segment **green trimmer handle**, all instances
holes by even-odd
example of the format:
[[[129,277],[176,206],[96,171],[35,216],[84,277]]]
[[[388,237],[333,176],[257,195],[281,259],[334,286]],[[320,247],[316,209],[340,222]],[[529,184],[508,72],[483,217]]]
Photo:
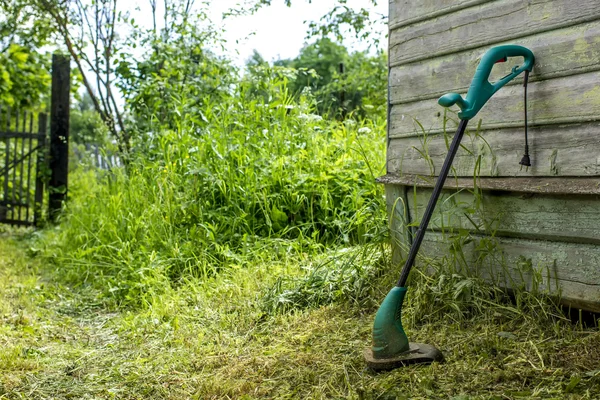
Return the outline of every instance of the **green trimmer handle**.
[[[448,107],[457,104],[461,110],[458,114],[459,118],[467,120],[473,118],[491,97],[502,87],[520,74],[525,71],[531,72],[533,68],[535,60],[532,51],[522,46],[514,45],[504,45],[493,47],[484,54],[477,68],[467,93],[466,99],[464,99],[457,93],[449,93],[442,96],[437,103],[444,107]],[[494,64],[507,61],[509,57],[524,56],[524,63],[520,66],[513,67],[511,72],[493,84],[488,80]]]

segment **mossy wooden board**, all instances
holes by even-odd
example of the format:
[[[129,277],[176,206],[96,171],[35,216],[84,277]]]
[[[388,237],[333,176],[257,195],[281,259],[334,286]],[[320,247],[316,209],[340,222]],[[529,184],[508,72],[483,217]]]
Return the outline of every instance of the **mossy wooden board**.
[[[589,198],[582,197],[570,205],[567,197],[548,197],[542,200],[533,198],[521,211],[515,208],[527,201],[509,193],[498,198],[485,193],[483,202],[503,210],[510,216],[499,224],[504,230],[497,230],[495,237],[472,229],[467,218],[462,218],[456,213],[445,216],[446,224],[442,230],[438,211],[425,237],[418,262],[422,264],[434,260],[445,262],[455,262],[457,250],[465,259],[471,273],[510,289],[522,284],[531,285],[536,272],[541,278],[539,289],[561,296],[566,304],[600,312],[600,245],[586,242],[597,241],[599,233],[594,223],[600,216],[593,211],[598,208],[597,197]],[[404,198],[404,188],[399,186],[387,186],[386,188],[394,248],[394,262],[401,264],[408,248],[407,221],[414,221],[415,214],[414,199],[411,191]],[[429,190],[417,189],[418,203],[429,198]],[[465,205],[472,204],[472,200],[466,192],[458,196]],[[576,220],[569,220],[568,211],[579,208],[580,212]],[[494,217],[494,209],[488,210],[484,205],[484,217]],[[403,204],[409,204],[408,212],[412,217],[407,219]],[[469,240],[464,242],[467,235],[466,231],[470,231]],[[588,217],[590,221],[582,223],[581,219]],[[516,234],[522,237],[506,237],[510,235]],[[418,215],[423,210],[416,207]],[[475,222],[482,222],[480,217]],[[440,203],[444,207],[443,198]]]
[[[526,47],[533,51],[537,61],[529,80],[532,82],[600,70],[600,21],[592,22],[551,31],[502,44],[518,44]],[[466,92],[480,58],[490,46],[486,46],[472,50],[459,52],[415,63],[405,64],[392,68],[390,78],[392,104],[405,103],[429,99],[436,99],[440,96],[451,91]],[[507,63],[496,65],[494,71],[504,69],[520,62],[518,58]],[[522,85],[522,76],[509,83],[513,85]],[[502,77],[505,71],[499,72]]]
[[[542,278],[536,282],[539,284],[538,290],[545,291],[561,296],[563,303],[593,311],[600,312],[600,246],[595,245],[507,238],[491,238],[483,236],[473,237],[473,241],[464,245],[461,249],[468,264],[476,266],[481,258],[485,260],[479,268],[480,276],[503,287],[514,288],[523,284],[531,290],[535,275],[539,274]],[[446,235],[438,233],[428,233],[423,244],[423,255],[439,260],[447,254],[451,242]],[[497,247],[497,252],[492,256],[486,256],[481,249],[487,248],[490,244],[482,245],[481,240],[492,241]]]
[[[425,19],[429,19],[437,16],[446,14],[472,6],[484,3],[492,0],[390,0],[389,5],[389,25],[392,30],[402,26],[408,25]]]
[[[574,75],[528,84],[528,120],[531,126],[587,122],[600,120],[600,71]],[[424,132],[415,121],[416,119],[428,134],[443,132],[444,123],[444,108],[439,105],[435,98],[416,102],[392,106],[390,116],[390,138],[403,137],[420,135]],[[492,129],[518,127],[524,125],[524,115],[523,86],[505,86],[491,98],[473,120],[473,126],[481,119],[481,129]]]
[[[481,177],[586,176],[600,176],[600,122],[584,124],[555,125],[534,127],[529,128],[529,141],[532,167],[525,168],[518,164],[524,152],[524,135],[523,128],[498,129],[466,134],[462,142],[463,148],[459,149],[454,161],[451,176],[473,177],[476,173]],[[398,174],[411,174],[428,176],[437,174],[447,153],[447,143],[453,134],[455,127],[449,124],[447,138],[442,134],[432,134],[419,137],[393,138],[388,144],[387,163],[388,172]],[[479,155],[481,159],[478,164]]]
[[[529,239],[550,240],[600,244],[600,196],[571,196],[518,194],[507,192],[484,192],[479,205],[475,209],[473,195],[467,190],[457,191],[445,191],[439,201],[429,227],[441,231],[454,232],[460,230],[467,230],[473,233],[484,234],[492,234],[499,237],[517,237]],[[419,188],[408,192],[408,202],[411,221],[420,221],[432,191],[428,188]],[[401,208],[395,212],[402,212]]]
[[[390,32],[390,59],[393,66],[466,50],[516,39],[595,20],[600,18],[600,8],[597,0],[563,0],[541,1],[503,0],[488,2],[395,29]]]

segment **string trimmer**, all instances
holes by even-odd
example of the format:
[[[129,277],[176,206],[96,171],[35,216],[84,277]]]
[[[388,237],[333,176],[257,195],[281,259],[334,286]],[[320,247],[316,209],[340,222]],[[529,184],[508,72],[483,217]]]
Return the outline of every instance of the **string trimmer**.
[[[376,370],[387,370],[415,363],[427,363],[443,360],[443,354],[431,345],[419,343],[410,343],[404,331],[401,319],[403,302],[407,291],[406,282],[424,237],[427,228],[469,120],[473,118],[491,97],[501,88],[524,71],[525,103],[525,154],[520,164],[530,167],[527,139],[527,115],[526,90],[529,74],[534,66],[534,55],[529,49],[515,45],[505,45],[492,48],[484,54],[478,66],[465,99],[460,94],[450,93],[441,97],[437,102],[444,107],[449,107],[455,104],[462,110],[458,114],[460,120],[459,125],[439,174],[430,199],[415,236],[406,261],[397,284],[387,295],[376,314],[373,329],[372,347],[365,350],[364,356],[369,367]],[[489,82],[489,77],[494,64],[507,61],[511,57],[524,57],[523,65],[513,67],[510,73],[493,84]]]

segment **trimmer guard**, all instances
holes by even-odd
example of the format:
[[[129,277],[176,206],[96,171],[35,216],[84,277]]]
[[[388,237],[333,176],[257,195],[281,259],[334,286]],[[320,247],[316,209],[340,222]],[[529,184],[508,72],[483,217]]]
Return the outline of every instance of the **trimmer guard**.
[[[411,343],[409,345],[409,350],[394,357],[383,359],[377,359],[373,357],[373,352],[371,348],[366,348],[363,354],[368,367],[376,371],[385,371],[394,369],[400,367],[415,364],[429,364],[435,361],[439,362],[443,361],[444,357],[440,350],[430,345],[421,343]]]

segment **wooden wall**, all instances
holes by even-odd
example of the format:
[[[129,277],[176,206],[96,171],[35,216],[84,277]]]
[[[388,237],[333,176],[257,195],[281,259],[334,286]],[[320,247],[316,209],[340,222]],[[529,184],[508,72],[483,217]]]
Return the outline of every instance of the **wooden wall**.
[[[465,94],[481,55],[493,45],[518,44],[530,48],[537,58],[528,88],[529,138],[532,167],[526,169],[519,165],[524,149],[522,76],[499,91],[470,123],[470,129],[455,160],[446,195],[460,204],[473,204],[474,198],[468,191],[478,175],[477,186],[484,188],[479,222],[458,216],[436,218],[426,237],[426,251],[439,256],[448,251],[449,239],[442,231],[471,231],[475,239],[464,251],[473,260],[478,259],[477,241],[493,234],[508,264],[524,257],[547,272],[548,286],[556,290],[555,280],[566,302],[600,312],[600,155],[600,1],[592,0],[390,0],[390,111],[386,176],[380,179],[386,184],[389,205],[398,241],[407,241],[408,233],[397,207],[399,197],[408,205],[407,217],[412,221],[419,219],[447,151],[447,145],[457,126],[456,109],[448,113],[436,103],[440,95],[450,92]],[[492,79],[502,76],[520,60],[510,60],[493,68]],[[495,221],[492,228],[482,229],[487,221]],[[458,195],[453,195],[457,189],[464,190]]]

